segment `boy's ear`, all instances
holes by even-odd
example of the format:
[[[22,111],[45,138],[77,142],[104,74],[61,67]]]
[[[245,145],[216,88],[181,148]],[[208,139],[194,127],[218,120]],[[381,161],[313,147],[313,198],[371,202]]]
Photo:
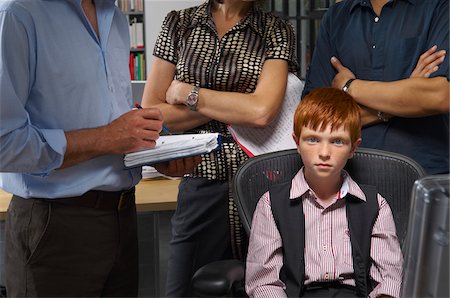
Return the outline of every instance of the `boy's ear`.
[[[292,136],[296,145],[298,146],[299,144],[299,140],[296,136],[294,132],[293,131]]]
[[[351,153],[350,151],[349,159],[352,158],[356,150],[361,143],[362,141],[362,139],[360,138],[358,139],[353,143]]]

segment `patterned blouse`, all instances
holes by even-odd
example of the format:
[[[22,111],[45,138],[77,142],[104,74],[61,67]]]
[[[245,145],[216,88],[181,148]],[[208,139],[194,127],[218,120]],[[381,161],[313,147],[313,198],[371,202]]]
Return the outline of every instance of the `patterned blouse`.
[[[192,84],[205,88],[221,91],[251,93],[255,90],[264,62],[268,59],[280,59],[287,60],[289,64],[289,71],[293,72],[297,71],[297,63],[295,55],[295,38],[293,27],[285,21],[269,13],[264,12],[256,4],[242,20],[233,27],[220,39],[210,13],[212,0],[201,5],[183,10],[170,12],[166,17],[154,49],[154,56],[163,59],[176,65],[176,79],[186,83]],[[197,133],[218,132],[222,135],[223,145],[221,150],[204,156],[202,162],[190,176],[194,177],[205,177],[209,179],[230,180],[240,164],[248,158],[235,142],[227,129],[227,124],[214,120],[191,131]]]

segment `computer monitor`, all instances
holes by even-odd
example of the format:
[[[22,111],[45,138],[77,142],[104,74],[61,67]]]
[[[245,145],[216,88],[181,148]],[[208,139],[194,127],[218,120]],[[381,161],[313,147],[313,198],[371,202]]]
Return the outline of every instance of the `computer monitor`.
[[[401,297],[449,297],[449,216],[450,198],[449,193],[450,175],[436,175],[422,178],[416,181],[414,187],[412,194],[412,203],[408,227],[408,232],[404,248],[405,263]]]

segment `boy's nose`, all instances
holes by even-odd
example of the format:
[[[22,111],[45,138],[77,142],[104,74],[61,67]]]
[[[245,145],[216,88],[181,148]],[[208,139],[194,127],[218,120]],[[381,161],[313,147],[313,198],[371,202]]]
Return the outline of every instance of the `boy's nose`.
[[[330,160],[330,152],[329,147],[325,144],[321,146],[319,153],[319,158],[324,161],[328,160],[329,158]]]

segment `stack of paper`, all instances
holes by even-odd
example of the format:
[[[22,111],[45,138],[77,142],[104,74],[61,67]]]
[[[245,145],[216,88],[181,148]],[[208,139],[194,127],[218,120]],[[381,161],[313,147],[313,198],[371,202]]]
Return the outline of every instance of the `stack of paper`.
[[[263,128],[258,128],[234,125],[228,127],[228,129],[241,148],[251,157],[270,152],[296,148],[296,145],[292,137],[293,127],[293,117],[298,104],[299,104],[304,85],[304,84],[298,77],[291,73],[289,73],[285,96],[279,114],[270,124]]]
[[[172,135],[160,136],[156,143],[155,148],[126,154],[124,158],[124,163],[126,167],[131,167],[154,164],[180,158],[199,155],[208,153],[218,148],[219,146],[219,137],[218,133],[207,133],[205,134],[194,134]]]
[[[165,175],[157,171],[154,167],[150,166],[143,166],[142,169],[142,179],[145,180],[156,179],[160,179],[164,178],[173,180],[181,178],[179,177],[173,177]]]

